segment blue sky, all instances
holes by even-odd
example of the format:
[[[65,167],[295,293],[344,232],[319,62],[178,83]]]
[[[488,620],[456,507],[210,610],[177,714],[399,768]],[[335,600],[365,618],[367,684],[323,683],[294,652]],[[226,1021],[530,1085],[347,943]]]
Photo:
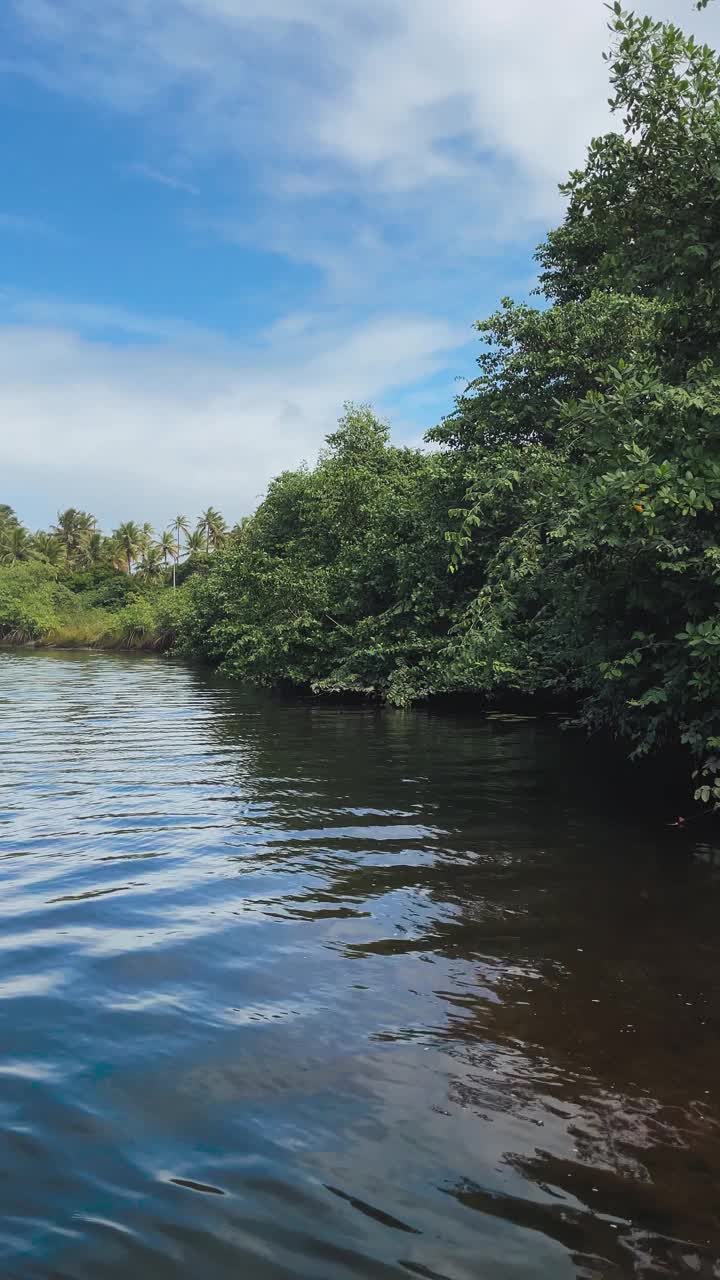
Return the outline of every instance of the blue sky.
[[[192,515],[211,502],[233,519],[251,510],[273,473],[312,458],[348,399],[370,401],[390,420],[397,440],[414,441],[449,409],[459,381],[472,376],[476,342],[471,325],[505,294],[524,297],[533,283],[532,248],[561,212],[555,185],[582,156],[588,137],[606,127],[605,8],[596,0],[328,0],[5,0],[0,17],[1,192],[0,201],[0,493],[32,526],[49,524],[61,504],[88,507],[106,528],[123,518],[150,519],[161,527],[179,509]],[[689,0],[655,0],[653,12],[720,40],[718,13],[693,14]]]

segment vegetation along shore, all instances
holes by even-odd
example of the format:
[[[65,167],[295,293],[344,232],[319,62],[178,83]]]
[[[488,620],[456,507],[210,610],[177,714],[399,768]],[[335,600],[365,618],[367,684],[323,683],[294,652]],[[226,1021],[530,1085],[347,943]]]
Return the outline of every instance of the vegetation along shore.
[[[241,681],[301,686],[319,693],[367,693],[403,707],[440,693],[535,694],[572,701],[585,728],[610,732],[638,756],[681,748],[702,801],[720,800],[720,555],[717,506],[720,495],[720,61],[716,53],[670,25],[631,15],[615,6],[608,62],[617,130],[590,143],[585,165],[565,182],[566,216],[538,249],[539,293],[533,306],[504,299],[496,313],[477,325],[482,344],[478,371],[446,419],[428,433],[429,449],[400,448],[368,407],[349,406],[316,464],[278,475],[254,514],[231,529],[211,507],[193,530],[180,515],[159,535],[130,521],[104,537],[86,512],[67,510],[49,532],[29,533],[9,508],[0,510],[0,636],[5,642],[150,647],[200,657]]]

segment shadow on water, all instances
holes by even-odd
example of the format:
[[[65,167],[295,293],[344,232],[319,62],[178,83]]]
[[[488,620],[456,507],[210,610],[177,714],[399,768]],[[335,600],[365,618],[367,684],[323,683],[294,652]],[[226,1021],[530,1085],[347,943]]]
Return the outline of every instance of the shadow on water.
[[[2,1274],[12,1277],[229,1277],[439,1277],[443,1280],[563,1280],[578,1277],[720,1276],[720,1190],[718,870],[689,856],[691,839],[649,818],[597,756],[550,721],[399,712],[284,700],[237,689],[180,664],[152,658],[46,653],[0,655],[0,1137]]]

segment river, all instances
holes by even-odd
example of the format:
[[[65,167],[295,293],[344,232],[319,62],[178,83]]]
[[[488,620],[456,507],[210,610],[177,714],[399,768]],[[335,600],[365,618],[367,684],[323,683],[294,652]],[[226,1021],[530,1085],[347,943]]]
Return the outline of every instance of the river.
[[[3,653],[0,664],[0,1275],[13,1280],[351,1280],[572,1280],[576,1277],[720,1277],[720,882],[717,870],[690,857],[691,840],[630,806],[579,741],[546,721],[340,707],[249,692],[168,660],[81,653]]]

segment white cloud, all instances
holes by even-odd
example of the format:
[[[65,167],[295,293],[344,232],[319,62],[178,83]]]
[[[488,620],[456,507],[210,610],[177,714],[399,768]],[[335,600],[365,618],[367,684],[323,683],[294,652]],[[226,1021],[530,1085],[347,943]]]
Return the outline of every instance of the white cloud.
[[[250,509],[272,473],[313,453],[346,398],[382,400],[402,386],[422,425],[423,381],[450,359],[453,373],[470,368],[470,358],[456,354],[472,315],[465,315],[460,332],[431,314],[451,314],[450,292],[483,292],[482,257],[497,256],[509,236],[533,237],[558,210],[556,183],[582,157],[589,135],[608,127],[606,68],[601,59],[607,14],[600,0],[250,0],[7,0],[26,42],[27,56],[0,60],[0,70],[28,76],[54,92],[83,97],[134,118],[151,159],[138,152],[137,176],[195,194],[192,230],[315,267],[327,289],[244,348],[186,323],[96,303],[3,297],[6,327],[0,330],[0,470],[3,492],[32,493],[38,519],[47,520],[60,503],[92,507],[105,523],[130,515],[160,520],[175,509],[217,503],[233,518]],[[697,16],[688,0],[647,0],[648,7],[716,40],[720,35],[720,4]],[[382,318],[347,321],[359,296]],[[4,214],[0,230],[21,230],[19,215]],[[210,203],[207,170],[223,196]]]
[[[15,12],[38,43],[31,69],[52,84],[106,100],[121,110],[161,113],[179,86],[189,105],[177,117],[182,146],[233,148],[311,157],[333,167],[333,182],[342,186],[360,178],[390,192],[483,172],[483,147],[497,148],[509,163],[525,165],[544,184],[576,156],[590,128],[602,117],[602,4],[564,0],[541,6],[534,0],[507,0],[501,5],[455,0],[442,7],[433,0],[333,0],[126,0],[108,0],[93,6],[85,0],[15,0]]]
[[[92,339],[89,329],[93,308],[84,317],[87,333],[20,323],[0,329],[0,417],[5,425],[0,441],[0,472],[4,494],[33,493],[32,510],[20,512],[33,523],[47,523],[58,507],[72,504],[93,509],[105,526],[127,517],[149,517],[160,524],[179,508],[194,513],[209,502],[220,505],[232,520],[251,510],[272,474],[313,456],[347,399],[379,399],[394,388],[420,381],[444,366],[464,335],[440,322],[409,316],[381,317],[346,331],[334,331],[314,316],[287,317],[251,349],[241,350],[224,340],[120,346]],[[128,317],[122,312],[116,323],[127,325]],[[109,316],[96,316],[104,329]]]
[[[154,184],[195,196],[200,195],[199,188],[175,176],[161,171],[143,163],[136,163],[130,167],[130,172]]]
[[[606,125],[606,71],[599,54],[606,42],[606,9],[601,0],[505,0],[500,4],[482,0],[263,0],[83,0],[13,0],[19,21],[38,42],[33,70],[70,92],[100,97],[125,111],[166,112],[175,118],[178,147],[252,151],[314,160],[331,167],[337,186],[371,180],[376,190],[406,190],[437,182],[480,179],[489,157],[524,173],[530,211],[547,212],[558,177],[581,157],[588,136]],[[720,27],[717,14],[693,15],[689,0],[654,0],[651,9],[717,35]],[[178,86],[187,106],[175,105]]]
[[[0,290],[0,302],[4,324],[17,323],[46,330],[68,330],[90,338],[119,338],[125,340],[149,340],[160,342],[192,343],[197,347],[203,345],[217,345],[218,335],[176,319],[138,312],[114,305],[71,301],[66,299],[28,296],[11,289]]]
[[[607,42],[607,9],[600,0],[271,0],[9,0],[22,31],[30,39],[31,61],[14,66],[54,90],[99,101],[138,119],[153,157],[164,154],[161,164],[137,162],[148,179],[194,192],[195,172],[222,160],[223,209],[208,208],[205,231],[314,266],[331,293],[371,289],[388,278],[388,256],[397,275],[394,294],[434,266],[438,279],[462,256],[468,262],[509,239],[539,240],[544,226],[559,215],[557,184],[582,157],[589,136],[608,127],[607,70],[600,55]],[[720,5],[699,16],[688,0],[647,0],[649,8],[711,37],[720,37]],[[388,248],[387,225],[404,229]]]

